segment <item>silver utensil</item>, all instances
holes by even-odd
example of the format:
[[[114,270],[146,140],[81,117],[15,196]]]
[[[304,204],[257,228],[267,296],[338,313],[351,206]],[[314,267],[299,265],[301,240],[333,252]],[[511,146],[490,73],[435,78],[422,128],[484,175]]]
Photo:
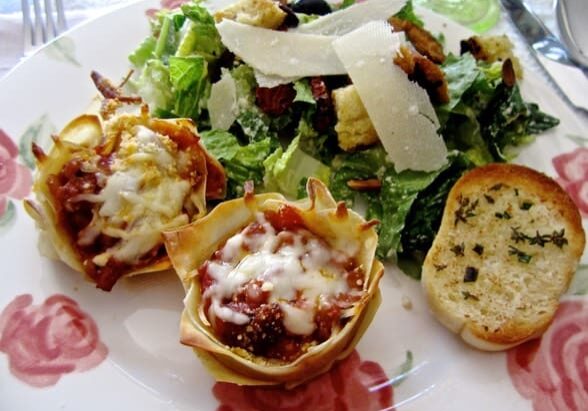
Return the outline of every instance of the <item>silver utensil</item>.
[[[586,75],[588,67],[572,57],[568,50],[559,40],[527,6],[522,0],[500,0],[503,7],[522,36],[534,52],[535,57],[553,81],[572,105],[588,112],[588,79]]]
[[[572,59],[585,67],[588,67],[588,25],[585,24],[588,17],[588,2],[585,0],[560,0],[556,2],[556,12],[558,24],[562,39],[566,46]]]
[[[34,49],[49,41],[67,29],[65,14],[62,0],[44,0],[42,4],[40,0],[21,0],[21,5],[23,17],[24,46],[25,54],[29,53]]]

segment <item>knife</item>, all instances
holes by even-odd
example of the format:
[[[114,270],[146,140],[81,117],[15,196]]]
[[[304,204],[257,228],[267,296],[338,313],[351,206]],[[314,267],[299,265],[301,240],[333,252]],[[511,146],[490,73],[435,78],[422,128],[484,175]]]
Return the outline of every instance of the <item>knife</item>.
[[[586,75],[587,67],[583,67],[571,58],[566,48],[549,30],[543,23],[525,4],[522,0],[501,0],[503,7],[520,33],[534,52],[534,55],[553,81],[574,106],[588,111],[588,79]]]
[[[584,22],[588,16],[588,3],[584,0],[558,0],[556,6],[557,19],[562,41],[566,46],[573,60],[581,63],[584,67],[588,67],[588,28]]]

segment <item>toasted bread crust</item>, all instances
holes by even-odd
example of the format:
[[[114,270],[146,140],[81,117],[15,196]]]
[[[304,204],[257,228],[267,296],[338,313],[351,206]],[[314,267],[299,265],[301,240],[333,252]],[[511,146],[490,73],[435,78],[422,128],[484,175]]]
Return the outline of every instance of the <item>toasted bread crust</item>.
[[[544,201],[553,203],[562,218],[568,221],[569,225],[575,230],[575,233],[582,236],[582,245],[580,249],[580,257],[583,252],[584,246],[584,232],[582,226],[582,220],[577,207],[573,201],[558,183],[551,178],[544,174],[528,167],[514,164],[505,164],[497,163],[476,168],[465,175],[456,183],[450,193],[448,200],[460,192],[460,190],[470,184],[478,185],[479,186],[496,184],[500,179],[505,183],[516,184],[525,187],[530,191],[536,192]]]
[[[585,246],[585,237],[579,212],[572,200],[555,181],[543,174],[526,167],[512,164],[492,164],[474,169],[459,180],[449,193],[440,229],[424,263],[422,282],[432,312],[446,327],[459,334],[469,344],[484,350],[499,350],[508,348],[541,335],[551,323],[562,294],[567,290]]]

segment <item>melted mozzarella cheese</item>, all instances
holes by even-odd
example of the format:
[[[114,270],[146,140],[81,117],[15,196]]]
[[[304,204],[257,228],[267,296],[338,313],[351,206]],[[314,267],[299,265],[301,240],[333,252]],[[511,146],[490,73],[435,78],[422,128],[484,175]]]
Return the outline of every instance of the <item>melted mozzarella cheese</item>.
[[[320,301],[324,301],[327,297],[349,292],[344,269],[339,265],[335,265],[332,261],[341,261],[345,256],[314,237],[305,236],[300,232],[277,232],[265,219],[263,214],[258,214],[257,221],[264,229],[263,233],[248,234],[241,232],[228,239],[221,250],[221,261],[211,261],[208,265],[208,272],[215,281],[204,293],[204,298],[210,298],[212,302],[208,313],[214,323],[214,317],[238,324],[243,324],[243,313],[226,314],[229,307],[221,305],[222,300],[237,295],[244,285],[253,280],[261,280],[262,290],[269,293],[269,303],[278,302],[284,315],[284,325],[289,332],[299,335],[311,335],[315,328],[314,317]],[[300,298],[305,304],[292,305]]]
[[[135,126],[133,130],[122,133],[120,145],[111,168],[113,173],[107,176],[103,175],[99,177],[106,180],[106,184],[98,194],[83,194],[76,197],[75,201],[89,201],[99,204],[90,225],[81,232],[78,238],[78,245],[89,245],[101,233],[119,239],[113,246],[93,258],[93,262],[100,266],[106,265],[110,258],[129,264],[135,264],[142,256],[161,243],[161,231],[189,223],[189,216],[183,212],[183,204],[191,188],[190,183],[179,176],[177,160],[179,156],[177,147],[169,138],[142,126]]]
[[[212,304],[209,310],[209,313],[213,313],[218,318],[226,322],[229,322],[240,325],[247,324],[249,321],[249,317],[246,315],[235,311],[225,306],[221,306],[219,301],[213,300]]]
[[[298,335],[311,335],[314,331],[316,327],[314,320],[314,314],[312,310],[295,307],[286,303],[279,303],[280,307],[284,315],[284,325],[287,330]]]

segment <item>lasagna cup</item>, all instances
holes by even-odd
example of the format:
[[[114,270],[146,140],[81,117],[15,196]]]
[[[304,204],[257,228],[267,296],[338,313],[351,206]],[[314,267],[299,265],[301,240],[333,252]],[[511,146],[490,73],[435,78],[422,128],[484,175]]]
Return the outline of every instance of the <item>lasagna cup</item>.
[[[372,223],[367,221],[341,203],[337,204],[321,181],[310,178],[307,184],[308,199],[291,203],[280,195],[272,193],[253,195],[249,189],[244,197],[220,204],[205,217],[188,226],[164,233],[167,252],[186,292],[180,330],[182,343],[193,347],[205,366],[217,380],[247,385],[284,384],[292,387],[328,370],[335,361],[349,354],[371,321],[380,302],[378,283],[383,273],[383,265],[374,258],[378,238]]]
[[[223,167],[208,154],[200,143],[193,122],[185,119],[163,120],[150,118],[144,105],[138,114],[125,113],[113,115],[107,121],[99,114],[85,114],[73,120],[55,137],[51,150],[46,154],[37,146],[32,146],[38,165],[33,188],[37,202],[25,200],[25,209],[36,221],[41,232],[40,247],[44,254],[61,260],[77,271],[85,273],[101,289],[109,291],[121,276],[166,269],[171,266],[163,244],[162,231],[190,223],[206,213],[206,198],[223,198],[226,184]]]

